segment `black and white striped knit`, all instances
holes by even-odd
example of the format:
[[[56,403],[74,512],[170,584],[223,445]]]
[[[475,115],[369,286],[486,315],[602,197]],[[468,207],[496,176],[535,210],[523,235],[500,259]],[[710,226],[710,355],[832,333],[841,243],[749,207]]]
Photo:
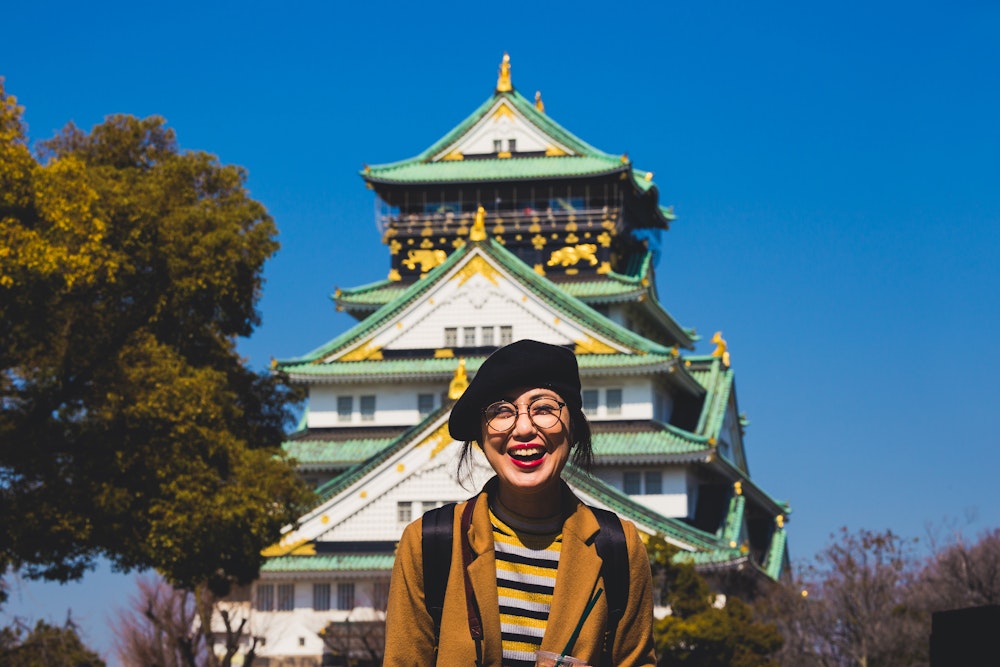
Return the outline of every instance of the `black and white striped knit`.
[[[534,667],[535,652],[540,646],[549,615],[561,549],[562,515],[556,515],[538,522],[516,515],[498,504],[490,507],[490,517],[493,527],[501,625],[503,667]]]

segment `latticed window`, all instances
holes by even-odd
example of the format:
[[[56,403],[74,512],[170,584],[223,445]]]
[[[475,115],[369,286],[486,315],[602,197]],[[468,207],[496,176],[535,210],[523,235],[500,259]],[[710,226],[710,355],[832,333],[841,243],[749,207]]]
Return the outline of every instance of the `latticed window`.
[[[608,415],[620,415],[622,411],[622,389],[618,388],[614,389],[607,389],[606,394],[606,409]]]
[[[313,609],[317,611],[328,611],[331,607],[331,587],[330,583],[315,583],[313,586]]]
[[[280,584],[277,588],[277,611],[292,611],[294,608],[294,584]]]
[[[494,346],[494,338],[495,328],[491,326],[482,327],[481,333],[482,339],[482,345],[487,347]]]
[[[592,415],[597,413],[599,398],[598,390],[592,389],[582,390],[582,407],[584,412]]]
[[[353,396],[337,396],[337,403],[338,421],[345,422],[351,421],[353,410]]]
[[[663,494],[663,486],[662,473],[659,471],[646,471],[644,475],[644,483],[645,481],[644,494]]]
[[[361,420],[366,422],[375,421],[376,403],[376,397],[373,395],[360,396],[360,406]]]
[[[635,471],[626,471],[624,474],[624,482],[623,489],[626,494],[633,495],[638,495],[642,493],[641,484],[641,477],[639,472]]]
[[[463,346],[468,347],[474,347],[476,344],[476,327],[463,327]]]
[[[452,348],[457,346],[457,328],[453,327],[446,327],[444,330],[444,348]]]
[[[274,584],[258,584],[256,588],[256,595],[255,606],[258,611],[273,611],[274,607]]]
[[[421,417],[425,417],[434,411],[434,394],[418,394],[418,412]]]
[[[337,583],[337,610],[350,610],[354,608],[355,604],[355,584],[353,582]]]
[[[500,326],[500,345],[502,346],[510,344],[513,340],[513,335],[512,326]]]
[[[435,509],[439,504],[435,501],[422,501],[421,506],[422,512],[426,512],[432,509]]]
[[[412,520],[412,503],[408,501],[397,503],[397,521],[401,524],[409,524]]]

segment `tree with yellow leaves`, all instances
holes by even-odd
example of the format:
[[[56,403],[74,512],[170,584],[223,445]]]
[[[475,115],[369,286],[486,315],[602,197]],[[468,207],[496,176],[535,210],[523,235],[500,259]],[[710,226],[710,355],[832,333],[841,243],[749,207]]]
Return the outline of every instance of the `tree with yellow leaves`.
[[[277,538],[281,527],[295,520],[310,496],[282,456],[280,446],[294,394],[280,377],[252,372],[236,352],[235,341],[257,326],[262,265],[277,249],[275,224],[262,205],[247,196],[244,171],[203,152],[182,151],[161,117],[110,116],[88,134],[71,125],[31,153],[20,108],[0,82],[0,522],[0,569],[13,566],[31,577],[64,580],[76,578],[101,555],[118,568],[155,567],[173,584],[190,587],[208,583],[221,592],[231,581],[248,582],[257,576],[262,549]]]

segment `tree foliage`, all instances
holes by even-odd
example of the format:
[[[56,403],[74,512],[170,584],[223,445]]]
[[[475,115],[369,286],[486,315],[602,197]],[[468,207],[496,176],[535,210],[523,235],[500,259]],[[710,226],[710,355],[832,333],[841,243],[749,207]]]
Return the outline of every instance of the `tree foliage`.
[[[208,580],[222,590],[229,580],[248,582],[258,573],[261,549],[276,539],[282,526],[296,519],[310,495],[279,452],[290,401],[297,397],[280,377],[252,372],[235,351],[235,338],[249,335],[257,323],[263,264],[277,249],[275,224],[262,205],[247,196],[244,171],[202,152],[181,151],[162,118],[110,117],[87,134],[70,124],[34,156],[29,149],[20,108],[0,85],[0,567],[20,568],[30,577],[66,580],[79,577],[97,556],[107,556],[117,568],[155,567],[172,582],[192,588]]]
[[[654,635],[659,665],[685,665],[693,667],[714,667],[720,665],[735,667],[777,667],[772,657],[782,644],[782,639],[773,625],[755,620],[750,607],[737,597],[730,596],[724,600],[715,594],[690,563],[674,562],[675,551],[661,537],[651,537],[647,544],[654,573],[656,603],[669,607],[671,613],[654,623]]]
[[[40,620],[31,631],[16,624],[0,629],[0,664],[9,667],[104,667],[105,663],[98,655],[83,644],[72,621],[68,619],[63,626],[54,626]]]

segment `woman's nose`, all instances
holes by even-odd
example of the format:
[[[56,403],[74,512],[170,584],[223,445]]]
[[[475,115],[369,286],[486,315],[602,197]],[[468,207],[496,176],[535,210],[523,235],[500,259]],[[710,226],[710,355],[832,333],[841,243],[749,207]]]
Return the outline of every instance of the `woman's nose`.
[[[518,433],[534,433],[536,429],[534,424],[530,418],[527,410],[523,411],[518,411],[518,412],[515,418],[515,423],[514,430]]]

